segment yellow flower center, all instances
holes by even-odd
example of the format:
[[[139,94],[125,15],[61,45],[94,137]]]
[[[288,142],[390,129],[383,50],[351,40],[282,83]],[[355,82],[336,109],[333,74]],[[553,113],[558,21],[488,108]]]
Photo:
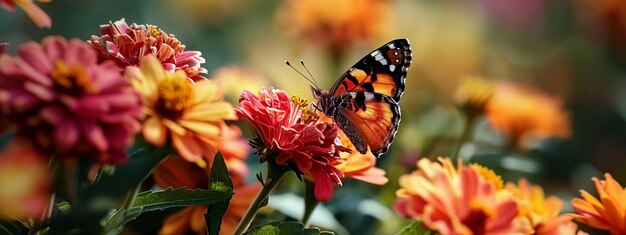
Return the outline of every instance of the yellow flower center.
[[[500,190],[503,189],[503,181],[501,177],[502,176],[497,175],[494,171],[488,168],[478,164],[471,164],[470,167],[471,167],[477,171],[479,175],[483,177],[485,180],[489,181],[495,186],[496,190]]]
[[[152,37],[159,37],[161,35],[161,31],[156,26],[150,25],[149,27],[149,31]]]
[[[92,82],[89,78],[86,69],[79,63],[74,64],[72,67],[68,68],[66,64],[62,60],[57,60],[54,64],[54,70],[50,73],[51,78],[54,82],[54,86],[62,91],[72,95],[81,95],[85,93],[94,93],[98,92],[98,88]]]
[[[301,116],[301,122],[306,124],[311,123],[317,122],[319,118],[319,115],[317,114],[315,109],[310,107],[308,102],[307,100],[302,98],[298,95],[296,94],[291,97],[291,100],[294,105],[300,109],[302,113]]]
[[[163,79],[158,82],[157,87],[158,93],[157,112],[163,116],[170,117],[174,116],[175,117],[181,114],[185,110],[193,105],[194,95],[193,84],[183,76],[177,76],[176,74],[172,74]]]

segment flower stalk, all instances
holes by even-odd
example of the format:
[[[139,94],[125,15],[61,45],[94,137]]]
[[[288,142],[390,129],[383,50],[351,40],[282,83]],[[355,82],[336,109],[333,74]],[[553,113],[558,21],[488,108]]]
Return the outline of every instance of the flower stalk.
[[[275,161],[268,161],[267,176],[260,191],[259,192],[252,203],[248,208],[244,216],[239,223],[233,235],[240,235],[244,233],[249,227],[258,210],[266,205],[268,201],[269,195],[276,186],[282,177],[290,169],[283,166],[276,164]]]
[[[464,125],[463,130],[460,136],[457,140],[450,156],[452,160],[454,160],[458,159],[458,157],[460,150],[464,143],[465,143],[472,140],[472,137],[474,129],[474,125],[477,115],[469,114],[465,116],[464,121],[465,121]]]

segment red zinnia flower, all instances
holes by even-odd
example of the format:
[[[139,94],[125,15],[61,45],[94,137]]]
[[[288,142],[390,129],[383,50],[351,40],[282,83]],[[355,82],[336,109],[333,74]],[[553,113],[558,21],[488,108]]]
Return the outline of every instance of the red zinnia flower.
[[[262,161],[273,160],[279,165],[290,166],[298,175],[305,174],[315,180],[315,197],[321,201],[328,201],[332,197],[334,184],[342,185],[341,178],[344,174],[331,164],[339,158],[339,151],[345,150],[337,141],[337,126],[329,123],[317,123],[315,119],[311,119],[306,109],[301,105],[293,102],[285,91],[270,88],[261,90],[257,96],[245,89],[239,101],[240,107],[236,109],[237,115],[250,121],[257,131],[260,139],[256,144],[263,146],[276,159],[262,159]]]
[[[123,19],[112,23],[101,25],[100,30],[101,36],[97,36],[93,35],[89,41],[94,48],[98,51],[99,56],[103,59],[110,59],[123,67],[130,65],[134,66],[138,65],[142,57],[148,55],[154,55],[167,71],[183,70],[191,80],[197,81],[204,78],[198,74],[208,72],[199,66],[206,61],[201,56],[201,51],[185,51],[185,46],[172,34],[168,34],[154,25],[139,25],[134,23],[129,26]]]

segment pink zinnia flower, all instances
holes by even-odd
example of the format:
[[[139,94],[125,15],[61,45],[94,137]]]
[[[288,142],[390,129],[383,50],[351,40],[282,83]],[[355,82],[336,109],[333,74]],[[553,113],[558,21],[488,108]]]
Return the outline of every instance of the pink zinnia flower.
[[[293,102],[285,91],[270,88],[261,90],[257,96],[245,89],[239,101],[240,105],[236,110],[238,116],[251,122],[256,129],[260,140],[255,143],[261,149],[265,148],[276,159],[261,159],[262,161],[269,160],[274,161],[278,164],[291,167],[298,175],[305,174],[315,180],[315,197],[321,201],[328,201],[332,197],[334,184],[342,185],[341,178],[344,174],[332,165],[334,161],[339,159],[339,151],[347,151],[337,143],[337,125],[326,123],[317,123],[306,115],[307,113],[302,106]]]
[[[154,25],[139,25],[134,23],[129,26],[123,19],[115,22],[100,26],[100,36],[93,35],[89,41],[93,47],[97,50],[101,59],[110,59],[114,61],[119,65],[123,67],[130,65],[135,66],[139,65],[140,59],[146,55],[154,55],[161,63],[166,70],[172,72],[176,70],[183,70],[191,80],[197,81],[204,78],[198,74],[208,72],[199,66],[206,61],[201,56],[201,52],[197,51],[185,51],[185,46],[172,34],[168,34]]]
[[[50,28],[52,23],[50,17],[39,7],[31,0],[0,0],[0,6],[10,11],[15,11],[16,7],[18,6],[24,10],[24,11],[39,28]],[[37,0],[40,2],[49,2],[52,0]]]
[[[133,134],[140,128],[137,120],[141,115],[142,111],[141,99],[122,75],[119,67],[112,62],[98,63],[98,58],[94,50],[86,43],[79,39],[68,40],[57,36],[51,36],[44,39],[41,43],[29,42],[19,48],[17,56],[13,57],[6,54],[0,55],[0,104],[2,115],[8,118],[10,124],[16,126],[19,134],[33,140],[39,148],[60,158],[71,159],[80,156],[88,156],[95,161],[105,163],[121,163],[127,159],[126,149],[131,143]]]
[[[410,174],[401,176],[399,180],[401,189],[396,192],[398,199],[394,207],[400,214],[421,220],[426,227],[442,234],[469,235],[508,234],[524,234],[529,230],[515,219],[518,215],[518,206],[511,194],[505,191],[497,190],[495,177],[483,177],[478,167],[464,166],[460,163],[457,169],[448,158],[440,158],[438,162],[433,162],[423,157],[417,164],[418,169]]]

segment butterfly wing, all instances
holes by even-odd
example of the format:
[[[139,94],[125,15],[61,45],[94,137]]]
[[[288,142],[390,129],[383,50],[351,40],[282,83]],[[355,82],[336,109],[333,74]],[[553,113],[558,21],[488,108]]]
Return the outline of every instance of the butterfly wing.
[[[367,152],[368,146],[372,153],[377,157],[386,152],[389,146],[392,142],[397,131],[400,120],[400,109],[397,103],[389,96],[382,94],[370,92],[350,92],[331,98],[330,101],[337,105],[334,114],[334,119],[338,126],[343,130],[359,152],[363,154]]]
[[[391,97],[394,101],[399,102],[405,87],[405,81],[408,67],[410,66],[412,57],[410,45],[407,39],[398,39],[390,42],[371,52],[359,61],[341,76],[333,86],[329,92],[329,96],[339,96],[347,92],[370,92],[379,93]]]

